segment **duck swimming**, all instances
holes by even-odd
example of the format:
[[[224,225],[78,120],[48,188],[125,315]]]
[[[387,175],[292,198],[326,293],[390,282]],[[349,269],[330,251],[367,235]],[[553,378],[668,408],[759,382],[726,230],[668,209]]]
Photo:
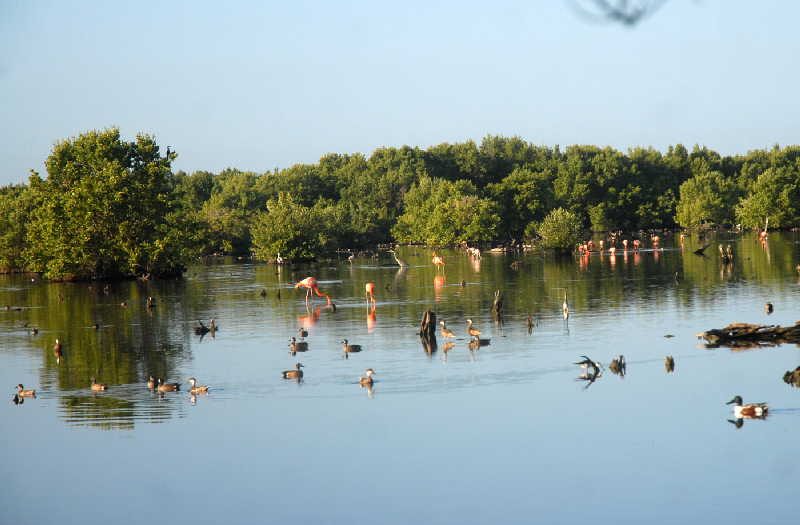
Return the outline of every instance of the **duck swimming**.
[[[362,351],[362,345],[355,345],[349,344],[347,338],[341,341],[343,346],[343,350],[347,359],[349,353],[356,353]]]
[[[308,342],[302,341],[297,341],[295,337],[292,337],[289,344],[290,352],[293,356],[298,352],[305,352],[309,350]]]
[[[470,318],[466,320],[468,334],[472,337],[476,337],[480,336],[481,332],[481,331],[473,327],[473,322]]]
[[[365,369],[365,375],[359,378],[359,384],[362,386],[371,386],[374,382],[372,377],[375,372],[372,368]]]
[[[210,388],[206,385],[197,385],[197,381],[195,377],[190,377],[187,381],[191,384],[190,393],[193,394],[200,394],[207,393]]]
[[[169,392],[176,391],[180,390],[180,383],[164,383],[160,377],[158,383],[157,390],[160,392]]]
[[[726,404],[733,404],[734,417],[738,419],[743,418],[755,418],[759,419],[767,417],[768,407],[767,403],[759,402],[761,403],[753,403],[743,404],[742,397],[738,395]]]
[[[303,368],[302,363],[297,362],[294,370],[289,370],[281,372],[284,379],[302,379],[304,372],[300,369]]]
[[[27,390],[24,389],[23,384],[18,384],[17,387],[17,395],[20,397],[36,397],[36,393],[35,389],[31,389]]]
[[[94,391],[103,391],[107,390],[107,385],[102,383],[97,383],[94,376],[91,379],[91,390]]]

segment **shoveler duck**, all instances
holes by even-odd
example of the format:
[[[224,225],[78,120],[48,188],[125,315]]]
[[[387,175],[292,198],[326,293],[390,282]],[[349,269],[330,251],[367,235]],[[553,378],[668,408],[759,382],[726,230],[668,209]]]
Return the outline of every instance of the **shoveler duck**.
[[[481,332],[481,331],[473,327],[473,322],[470,318],[466,320],[468,334],[472,337],[476,337],[480,336]]]
[[[210,388],[206,385],[197,385],[197,379],[193,377],[189,377],[187,381],[191,384],[190,393],[193,394],[200,394],[207,393]]]
[[[753,403],[743,404],[742,397],[738,395],[726,404],[733,404],[734,417],[738,419],[741,418],[766,418],[768,411],[768,407],[767,403]]]
[[[107,385],[102,383],[97,383],[95,377],[91,377],[91,390],[94,391],[103,391],[107,390]]]
[[[360,377],[359,382],[360,386],[371,386],[374,382],[372,377],[376,372],[371,368],[367,368],[365,372],[364,376]]]
[[[180,390],[180,383],[175,382],[173,383],[164,383],[159,377],[158,382],[157,390],[160,392],[171,392]]]
[[[292,337],[289,344],[290,352],[293,356],[298,352],[304,352],[308,351],[309,347],[308,346],[308,342],[302,341],[297,341],[295,337]]]
[[[17,395],[20,397],[36,397],[36,393],[35,389],[33,389],[25,390],[23,384],[18,384],[17,387]]]
[[[304,367],[299,361],[295,366],[295,370],[289,370],[281,372],[284,379],[302,379],[304,372],[300,369]]]
[[[581,369],[582,368],[587,370],[592,369],[596,375],[599,372],[600,368],[598,363],[594,361],[586,355],[582,355],[582,360],[573,364],[580,365]]]
[[[455,337],[455,333],[451,330],[446,327],[446,324],[444,320],[440,320],[439,325],[440,323],[440,332],[443,338],[453,338]]]
[[[348,340],[344,338],[341,342],[343,346],[343,350],[346,358],[348,357],[349,353],[356,353],[362,351],[362,345],[355,345],[349,344]]]

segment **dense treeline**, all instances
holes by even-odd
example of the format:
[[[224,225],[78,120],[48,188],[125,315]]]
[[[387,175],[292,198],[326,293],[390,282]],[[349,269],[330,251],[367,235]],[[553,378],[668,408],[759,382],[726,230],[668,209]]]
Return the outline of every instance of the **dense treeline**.
[[[48,177],[32,174],[28,185],[0,188],[0,267],[6,271],[23,269],[40,272],[51,278],[80,279],[179,273],[192,256],[219,253],[241,255],[253,253],[260,258],[314,259],[338,248],[356,248],[388,242],[446,245],[511,241],[538,237],[541,229],[557,227],[556,215],[594,231],[687,227],[728,223],[757,228],[768,216],[770,228],[800,226],[800,146],[751,151],[745,155],[725,156],[696,145],[691,151],[679,144],[662,153],[651,148],[634,148],[625,153],[609,148],[575,145],[563,149],[532,145],[516,137],[487,136],[479,143],[442,144],[425,149],[407,147],[377,149],[370,157],[359,154],[328,154],[314,164],[302,164],[261,174],[228,169],[216,174],[200,171],[189,174],[170,170],[175,152],[162,153],[152,137],[143,135],[125,143],[115,128],[92,132],[58,143],[46,162]]]

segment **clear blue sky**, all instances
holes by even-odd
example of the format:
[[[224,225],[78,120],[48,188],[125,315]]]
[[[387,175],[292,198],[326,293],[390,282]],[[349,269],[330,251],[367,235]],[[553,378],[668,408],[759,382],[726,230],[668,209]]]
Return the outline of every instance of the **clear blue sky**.
[[[620,147],[702,143],[725,154],[798,142],[800,38],[796,37],[800,3],[779,1],[669,0],[654,15],[634,27],[592,23],[577,15],[569,1],[293,1],[289,2],[151,1],[108,2],[0,0],[0,184],[24,181],[30,168],[41,171],[54,142],[90,129],[118,126],[126,139],[143,130],[180,153],[175,169],[218,171],[226,167],[263,171],[316,160],[327,152],[371,152],[379,146],[427,145],[481,138],[487,134],[517,135],[539,145],[598,144]]]

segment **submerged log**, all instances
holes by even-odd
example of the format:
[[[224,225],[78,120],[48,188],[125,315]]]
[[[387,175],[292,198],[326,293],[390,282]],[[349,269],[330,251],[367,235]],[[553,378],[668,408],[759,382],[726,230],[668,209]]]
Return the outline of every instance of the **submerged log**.
[[[733,323],[721,329],[713,329],[697,334],[698,338],[706,339],[706,346],[711,348],[721,346],[726,346],[734,348],[751,348],[763,346],[775,346],[785,343],[791,343],[800,344],[800,320],[794,326],[782,327],[778,325],[760,325],[745,323]]]

